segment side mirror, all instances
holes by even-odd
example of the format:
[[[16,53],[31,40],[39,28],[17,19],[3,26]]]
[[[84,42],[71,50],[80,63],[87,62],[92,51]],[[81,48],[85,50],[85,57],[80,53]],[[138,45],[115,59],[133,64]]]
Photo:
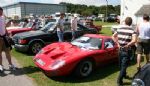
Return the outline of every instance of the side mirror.
[[[104,48],[105,49],[110,45],[108,44],[106,44]]]

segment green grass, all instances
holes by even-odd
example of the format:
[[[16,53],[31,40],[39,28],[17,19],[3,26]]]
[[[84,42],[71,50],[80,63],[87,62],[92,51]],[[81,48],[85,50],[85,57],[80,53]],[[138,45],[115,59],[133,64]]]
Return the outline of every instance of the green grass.
[[[34,56],[29,56],[25,54],[20,53],[16,51],[13,48],[12,53],[12,54],[18,61],[18,62],[24,67],[20,69],[24,71],[19,75],[27,74],[30,78],[31,76],[32,80],[36,82],[38,86],[116,86],[116,80],[118,76],[119,72],[118,64],[117,63],[104,66],[105,67],[98,67],[96,71],[90,76],[88,78],[82,79],[77,79],[73,77],[69,76],[63,77],[57,77],[49,78],[44,75],[34,64],[32,59],[33,57]],[[131,65],[129,67],[127,71],[128,73],[128,75],[132,77],[135,73],[136,72],[136,68],[135,61],[133,61]],[[103,28],[100,34],[103,34],[111,36],[112,35],[111,32],[110,28]],[[126,79],[124,80],[125,84],[124,86],[130,86],[131,82],[131,80],[128,80]]]
[[[97,25],[103,25],[101,26],[106,25],[117,25],[117,23],[113,22],[104,22],[98,21],[94,21],[94,24]]]

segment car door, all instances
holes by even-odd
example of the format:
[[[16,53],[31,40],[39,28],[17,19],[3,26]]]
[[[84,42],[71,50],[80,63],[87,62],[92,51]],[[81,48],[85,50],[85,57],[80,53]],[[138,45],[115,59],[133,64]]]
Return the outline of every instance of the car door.
[[[72,34],[71,27],[70,23],[64,23],[64,40],[67,41],[71,41],[72,37]]]
[[[110,60],[114,58],[115,56],[116,58],[117,51],[116,50],[114,41],[110,38],[106,38],[108,39],[105,39],[104,44],[104,50],[105,50],[107,55],[107,59]]]

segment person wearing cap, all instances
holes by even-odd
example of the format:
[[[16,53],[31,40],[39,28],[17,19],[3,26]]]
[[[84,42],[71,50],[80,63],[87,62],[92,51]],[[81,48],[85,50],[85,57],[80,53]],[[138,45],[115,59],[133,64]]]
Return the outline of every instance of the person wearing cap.
[[[63,36],[64,32],[64,22],[65,22],[64,18],[65,14],[63,12],[62,14],[61,12],[60,17],[57,21],[56,26],[57,30],[57,34],[59,41],[59,42],[63,42],[64,40]]]
[[[73,41],[76,37],[77,24],[78,20],[77,19],[77,15],[74,15],[72,19],[71,20],[71,25],[72,35],[72,39]]]

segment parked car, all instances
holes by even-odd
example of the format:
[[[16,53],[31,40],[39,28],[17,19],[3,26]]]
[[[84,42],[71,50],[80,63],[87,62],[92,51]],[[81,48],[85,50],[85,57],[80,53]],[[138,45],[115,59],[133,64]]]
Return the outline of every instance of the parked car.
[[[110,14],[107,19],[107,22],[117,22],[118,18],[117,20],[118,17],[117,14]]]
[[[34,30],[38,30],[43,27],[41,27],[41,22],[39,21],[35,22],[31,21],[24,27],[11,27],[7,28],[8,34],[10,34],[12,36],[18,33],[29,31]],[[46,19],[45,24],[47,24],[49,22],[56,22],[56,19]],[[44,25],[43,24],[43,26],[44,26]]]
[[[139,71],[136,71],[138,72],[134,75],[133,79],[132,84],[131,86],[150,86],[150,63],[145,64]]]
[[[81,78],[89,76],[93,71],[96,66],[101,65],[107,64],[116,60],[118,60],[118,49],[117,44],[113,41],[111,37],[107,36],[100,35],[96,34],[85,34],[85,35],[78,38],[69,43],[70,42],[63,42],[53,43],[45,47],[37,54],[36,55],[33,60],[37,67],[39,67],[48,77],[57,76],[64,76],[69,74],[72,73],[76,76]]]
[[[95,25],[94,24],[92,19],[87,19],[85,22],[85,26],[89,27],[90,28],[95,28],[97,30],[97,34],[98,32],[99,34],[102,29],[102,25],[97,26]]]
[[[19,33],[27,31],[34,30],[34,26],[35,26],[33,22],[29,22],[25,27],[17,27],[19,28],[15,27],[14,28],[12,27],[7,28],[8,34],[12,36],[16,34],[17,33]]]
[[[29,52],[35,54],[43,47],[48,44],[53,43],[51,42],[56,42],[58,41],[57,32],[55,26],[56,28],[56,24],[55,22],[51,22],[49,23],[39,30],[35,31],[32,31],[20,33],[13,36],[13,40],[15,44],[14,47],[16,50],[25,52]],[[77,38],[78,37],[84,35],[82,34],[91,33],[95,34],[97,33],[96,29],[90,28],[88,28],[80,24],[76,25],[78,26],[76,33]],[[64,40],[67,41],[71,41],[72,37],[72,32],[70,27],[70,23],[66,22],[64,25]]]

